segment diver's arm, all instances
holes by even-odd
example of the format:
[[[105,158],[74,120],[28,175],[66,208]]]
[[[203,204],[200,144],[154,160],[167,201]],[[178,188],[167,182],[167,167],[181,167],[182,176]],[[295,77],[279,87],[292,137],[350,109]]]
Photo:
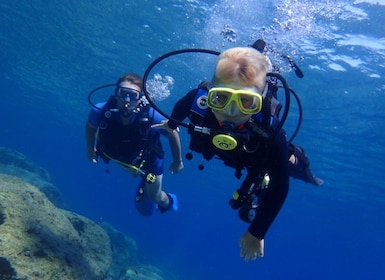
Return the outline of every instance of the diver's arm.
[[[264,257],[264,241],[265,235],[279,212],[287,196],[289,184],[289,174],[287,160],[287,148],[285,136],[281,133],[276,136],[274,143],[270,150],[272,151],[266,166],[271,180],[266,193],[256,213],[255,219],[243,235],[239,241],[239,245],[241,249],[240,255],[247,263],[250,259],[255,260],[259,257]]]
[[[170,172],[173,174],[177,173],[182,170],[184,166],[183,165],[181,149],[181,144],[178,129],[174,129],[174,130],[168,132],[166,136],[168,139],[172,155],[173,161],[170,166]]]
[[[92,161],[93,163],[97,163],[98,156],[97,155],[96,146],[97,134],[99,125],[101,118],[101,114],[104,113],[104,109],[103,109],[106,103],[102,102],[103,103],[97,103],[94,108],[91,109],[89,113],[88,118],[85,129],[85,133],[87,150],[87,155],[88,159]]]
[[[270,182],[267,191],[257,212],[254,220],[247,230],[255,237],[262,240],[279,212],[287,196],[289,185],[289,171],[287,159],[288,154],[285,136],[282,131],[275,137],[275,138],[270,151],[269,159],[266,164],[267,169],[270,177]]]
[[[254,236],[248,231],[246,231],[240,239],[239,242],[239,247],[241,248],[240,257],[245,258],[245,262],[248,262],[250,259],[255,260],[259,257],[263,257],[264,255],[264,239],[260,239]]]
[[[95,146],[96,136],[97,128],[90,124],[90,122],[87,122],[86,124],[85,131],[86,141],[87,151],[87,155],[88,159],[95,163],[97,162],[97,156]]]

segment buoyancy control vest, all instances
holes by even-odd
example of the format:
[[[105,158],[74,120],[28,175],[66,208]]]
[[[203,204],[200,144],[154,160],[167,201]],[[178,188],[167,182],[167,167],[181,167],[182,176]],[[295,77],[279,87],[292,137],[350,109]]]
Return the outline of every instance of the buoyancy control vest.
[[[267,154],[271,142],[276,132],[274,128],[278,122],[279,114],[282,106],[278,101],[276,97],[276,86],[268,82],[266,91],[263,97],[263,104],[262,111],[251,116],[250,120],[242,126],[237,128],[219,124],[214,115],[207,105],[207,99],[209,83],[204,82],[199,85],[193,102],[191,106],[189,119],[193,129],[188,129],[191,136],[189,148],[193,151],[203,154],[204,159],[209,160],[217,155],[224,161],[225,165],[232,167],[236,169],[236,178],[241,176],[240,170],[246,167],[260,165]],[[234,138],[236,147],[233,149],[223,149],[217,148],[213,142],[214,137],[219,134],[224,137],[220,145],[228,145],[227,139]],[[203,131],[206,128],[210,128],[208,133]],[[203,129],[196,129],[200,127]]]
[[[123,164],[128,164],[136,166],[140,165],[142,161],[150,157],[158,157],[163,158],[164,154],[161,143],[159,133],[151,133],[151,126],[154,110],[151,114],[149,105],[139,105],[137,110],[132,114],[129,124],[122,124],[120,114],[117,108],[117,102],[115,97],[111,96],[103,108],[103,112],[98,129],[97,142],[97,150],[100,157],[106,162],[113,160]]]

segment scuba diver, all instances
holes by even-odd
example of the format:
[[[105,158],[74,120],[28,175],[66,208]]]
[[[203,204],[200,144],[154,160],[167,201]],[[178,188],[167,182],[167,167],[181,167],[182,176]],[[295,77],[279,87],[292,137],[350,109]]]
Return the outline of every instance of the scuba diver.
[[[220,53],[215,67],[215,71],[211,82],[202,82],[197,88],[190,91],[176,103],[168,122],[152,126],[173,131],[180,125],[185,118],[189,118],[188,131],[191,137],[189,148],[193,151],[202,154],[205,160],[210,160],[215,156],[220,158],[226,165],[235,169],[235,175],[238,179],[242,177],[242,170],[246,169],[247,173],[239,189],[235,191],[230,201],[231,208],[238,210],[239,218],[251,224],[248,229],[239,240],[240,254],[247,262],[264,256],[264,239],[267,232],[280,210],[288,193],[290,176],[318,185],[323,184],[322,180],[312,175],[309,166],[309,162],[302,148],[296,146],[286,139],[286,134],[282,127],[284,120],[279,119],[279,108],[275,96],[278,89],[277,80],[284,84],[285,92],[289,90],[285,80],[278,74],[272,72],[272,66],[269,59],[253,46],[232,48]],[[288,106],[285,110],[283,118],[287,117]],[[186,157],[191,158],[192,154],[188,153]]]
[[[147,216],[152,215],[155,205],[162,214],[169,210],[178,210],[178,203],[176,195],[170,193],[166,193],[162,190],[163,166],[164,153],[160,139],[161,134],[167,137],[170,145],[173,160],[169,168],[171,173],[175,174],[183,169],[179,134],[177,130],[167,131],[163,129],[151,128],[152,124],[159,123],[165,120],[161,115],[152,108],[144,96],[143,91],[143,79],[135,74],[126,74],[119,78],[116,85],[106,85],[115,87],[115,94],[109,97],[108,101],[94,105],[90,100],[90,95],[97,90],[90,92],[89,101],[93,108],[89,114],[85,130],[86,134],[87,156],[90,161],[97,164],[99,156],[106,162],[112,160],[121,165],[134,176],[141,176],[135,199],[135,206],[141,214]]]

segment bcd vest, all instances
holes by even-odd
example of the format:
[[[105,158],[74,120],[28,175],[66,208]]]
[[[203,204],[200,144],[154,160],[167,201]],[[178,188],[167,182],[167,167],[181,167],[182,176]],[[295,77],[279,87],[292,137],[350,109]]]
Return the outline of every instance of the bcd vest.
[[[107,162],[111,159],[123,163],[136,165],[138,159],[144,160],[151,156],[155,156],[163,158],[164,154],[160,140],[160,135],[157,133],[151,133],[151,128],[152,116],[149,116],[149,106],[143,106],[139,112],[132,116],[133,120],[129,124],[125,125],[121,123],[121,119],[118,111],[115,106],[111,106],[112,101],[108,101],[104,109],[106,110],[102,116],[98,130],[97,150],[99,151],[99,155]]]

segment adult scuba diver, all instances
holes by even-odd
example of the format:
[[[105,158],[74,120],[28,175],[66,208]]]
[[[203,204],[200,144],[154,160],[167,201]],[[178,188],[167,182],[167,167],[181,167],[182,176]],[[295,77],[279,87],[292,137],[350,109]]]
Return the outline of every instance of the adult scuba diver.
[[[303,149],[292,144],[293,136],[287,141],[283,126],[289,111],[291,93],[296,94],[289,87],[285,79],[279,73],[272,73],[272,66],[270,60],[262,54],[258,48],[265,43],[261,40],[256,42],[250,47],[228,49],[221,54],[206,50],[182,50],[178,52],[201,52],[219,54],[212,81],[201,83],[197,88],[190,91],[176,103],[167,124],[161,124],[157,126],[173,131],[179,126],[187,127],[191,137],[189,146],[191,150],[202,154],[205,160],[209,160],[216,156],[223,160],[224,164],[235,169],[235,176],[241,179],[244,168],[247,173],[239,189],[235,191],[233,196],[230,200],[231,207],[238,210],[239,218],[251,224],[240,240],[241,256],[247,261],[264,256],[264,238],[285,200],[289,185],[289,176],[300,179],[318,186],[322,184],[322,180],[312,175],[309,166],[309,162]],[[284,91],[286,99],[282,117],[280,113],[282,106],[277,99],[279,89]],[[152,67],[161,60],[173,54],[169,53],[155,61],[147,70],[144,77],[148,74]],[[181,122],[186,118],[190,119],[188,124]],[[191,158],[190,152],[186,157]]]
[[[165,120],[165,118],[152,108],[144,96],[142,87],[143,81],[141,77],[130,73],[119,78],[116,84],[110,84],[97,88],[90,93],[88,99],[92,107],[86,125],[87,156],[92,163],[97,163],[100,156],[105,162],[114,161],[121,165],[134,176],[140,175],[140,179],[135,198],[135,206],[142,215],[152,215],[155,205],[163,213],[169,210],[177,211],[178,205],[176,194],[166,193],[162,190],[163,168],[163,161],[164,153],[160,139],[160,135],[166,136],[169,142],[173,160],[170,166],[170,171],[173,175],[183,169],[180,140],[177,129],[171,132],[161,129],[151,128],[151,125]],[[91,96],[100,89],[111,86],[115,88],[115,94],[109,97],[107,102],[95,104],[91,100]]]

